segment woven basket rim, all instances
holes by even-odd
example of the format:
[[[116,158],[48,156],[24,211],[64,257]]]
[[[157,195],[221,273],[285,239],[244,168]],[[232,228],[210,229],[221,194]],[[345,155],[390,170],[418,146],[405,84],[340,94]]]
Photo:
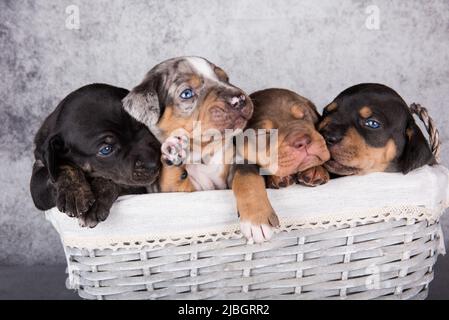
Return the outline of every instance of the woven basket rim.
[[[202,212],[201,216],[195,211],[188,215],[185,211],[166,217],[167,212],[153,213],[141,212],[142,208],[157,206],[151,199],[166,199],[167,195],[158,194],[128,197],[118,203],[107,221],[92,229],[83,229],[78,226],[76,220],[67,217],[55,208],[46,212],[46,216],[60,234],[62,242],[66,247],[93,249],[141,248],[147,246],[155,248],[170,245],[177,245],[241,238],[238,221],[232,201],[233,197],[231,190],[210,192],[222,202],[207,201],[207,193],[183,194],[169,194],[170,199],[178,199],[166,205],[158,204],[160,210],[179,210],[190,205],[183,201],[198,202],[200,198],[205,207],[218,207],[209,214],[205,222],[201,220],[206,214]],[[269,190],[270,199],[280,218],[281,228],[276,232],[287,232],[293,230],[350,226],[360,223],[407,219],[437,221],[449,203],[449,171],[441,166],[422,169],[414,178],[395,174],[386,174],[357,178],[360,184],[382,177],[392,179],[399,185],[412,181],[419,181],[416,185],[405,185],[401,192],[405,194],[404,202],[392,202],[388,205],[356,208],[341,208],[329,207],[319,214],[311,209],[304,214],[296,215],[299,205],[304,211],[308,203],[301,198],[290,199],[297,194],[319,194],[324,190],[335,193],[335,189],[339,184],[318,189],[294,187],[287,190]],[[171,229],[170,220],[182,219],[182,215],[187,215],[187,221],[176,229]],[[413,196],[407,194],[421,192],[423,199],[412,202]],[[279,204],[285,210],[294,212],[290,215],[278,209]],[[394,184],[379,196],[396,189]],[[421,190],[425,184],[433,184],[425,192]],[[334,201],[340,197],[336,193],[327,203]],[[326,207],[325,200],[317,205]],[[226,209],[227,213],[219,212]],[[345,197],[351,199],[351,194]],[[159,226],[153,226],[158,221]],[[136,225],[141,229],[135,230]],[[350,177],[347,181],[353,181]]]

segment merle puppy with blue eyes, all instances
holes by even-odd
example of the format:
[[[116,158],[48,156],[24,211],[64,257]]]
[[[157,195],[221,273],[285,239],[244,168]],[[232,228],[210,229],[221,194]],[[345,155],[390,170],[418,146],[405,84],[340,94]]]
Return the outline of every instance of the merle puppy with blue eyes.
[[[324,109],[322,119],[319,125],[319,131],[324,137],[332,158],[325,164],[325,168],[331,173],[342,176],[353,175],[362,175],[374,172],[401,172],[405,174],[427,164],[435,164],[435,160],[428,143],[415,121],[406,103],[399,94],[389,87],[379,84],[360,84],[349,88],[341,93]]]
[[[30,184],[31,194],[36,207],[41,210],[47,210],[55,206],[61,211],[78,219],[81,226],[94,227],[97,223],[106,219],[113,203],[119,195],[128,194],[143,193],[158,179],[160,167],[160,144],[147,127],[133,118],[123,109],[121,100],[128,94],[128,90],[103,84],[91,84],[83,87],[69,94],[46,119],[35,137],[35,160]]]

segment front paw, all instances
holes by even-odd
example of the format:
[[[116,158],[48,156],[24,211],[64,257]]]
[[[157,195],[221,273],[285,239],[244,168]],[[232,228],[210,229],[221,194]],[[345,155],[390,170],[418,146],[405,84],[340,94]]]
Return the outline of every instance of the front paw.
[[[326,183],[330,180],[330,176],[327,170],[322,166],[316,166],[305,171],[297,174],[296,178],[297,178],[298,183],[307,186],[311,187],[315,187]]]
[[[70,217],[78,217],[84,215],[92,206],[95,202],[95,197],[90,188],[88,184],[74,183],[69,184],[60,184],[57,188],[56,201],[56,205],[59,211],[66,213]]]
[[[180,166],[186,163],[188,151],[189,143],[189,138],[186,136],[171,136],[165,140],[161,147],[162,159],[167,165],[172,166],[170,165]]]
[[[272,189],[276,189],[285,188],[295,183],[294,177],[290,176],[281,177],[277,176],[268,176],[267,179],[267,187]]]
[[[80,226],[82,227],[86,227],[93,228],[100,222],[105,221],[108,216],[111,208],[111,204],[97,200],[92,206],[87,213],[83,215],[78,217],[78,221]]]
[[[279,225],[279,221],[277,216],[275,212],[271,211],[268,215],[257,215],[249,219],[241,217],[240,222],[240,229],[243,235],[247,238],[249,242],[262,243],[271,239],[274,233],[274,228],[277,228]]]

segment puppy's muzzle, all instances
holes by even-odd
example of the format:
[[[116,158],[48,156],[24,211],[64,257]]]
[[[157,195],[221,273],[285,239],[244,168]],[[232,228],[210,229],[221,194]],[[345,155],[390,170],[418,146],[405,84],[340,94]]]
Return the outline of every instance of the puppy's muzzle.
[[[291,141],[291,146],[297,149],[300,149],[306,147],[312,143],[312,140],[310,136],[306,134],[298,137],[297,137]]]
[[[332,146],[337,144],[342,140],[342,136],[341,135],[328,133],[329,134],[324,134],[323,136],[328,146]]]
[[[327,161],[330,156],[329,152],[326,147],[325,143],[323,139],[320,135],[316,134],[312,134],[301,132],[297,133],[289,136],[287,140],[290,146],[295,149],[299,152],[305,152],[307,156],[314,156],[323,161]]]
[[[139,160],[138,159],[135,163],[133,174],[133,178],[136,180],[143,180],[154,179],[159,174],[160,168],[160,164],[155,162],[146,162]]]
[[[246,105],[246,99],[245,95],[242,94],[242,95],[231,97],[228,102],[230,106],[234,109],[239,110],[243,109]]]
[[[336,145],[342,141],[343,137],[342,130],[336,126],[328,126],[319,131],[321,132],[320,133],[323,137],[326,143],[329,147]]]

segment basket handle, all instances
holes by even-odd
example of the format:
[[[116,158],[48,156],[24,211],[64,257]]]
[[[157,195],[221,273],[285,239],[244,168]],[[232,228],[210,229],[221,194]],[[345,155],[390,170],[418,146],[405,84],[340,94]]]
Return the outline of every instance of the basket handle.
[[[412,114],[416,114],[423,123],[429,135],[429,139],[431,150],[434,155],[438,164],[440,162],[441,144],[439,137],[439,132],[435,124],[434,120],[430,117],[427,109],[419,104],[414,103],[410,105],[410,110]]]

